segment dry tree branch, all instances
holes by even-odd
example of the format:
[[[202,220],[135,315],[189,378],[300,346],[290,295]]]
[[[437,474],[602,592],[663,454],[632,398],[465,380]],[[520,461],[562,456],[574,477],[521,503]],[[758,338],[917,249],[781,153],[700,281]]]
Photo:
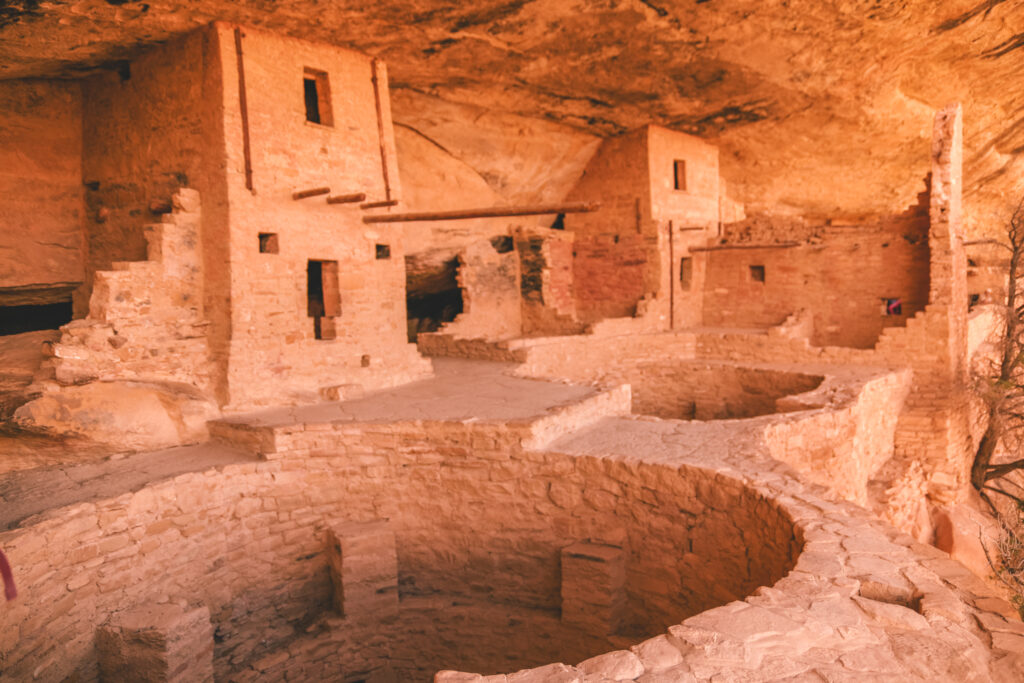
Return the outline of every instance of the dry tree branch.
[[[1024,498],[1009,493],[1004,490],[994,486],[986,485],[983,490],[990,490],[999,493],[1016,502],[1020,506],[1024,507]],[[991,505],[992,505],[991,501],[987,501]]]

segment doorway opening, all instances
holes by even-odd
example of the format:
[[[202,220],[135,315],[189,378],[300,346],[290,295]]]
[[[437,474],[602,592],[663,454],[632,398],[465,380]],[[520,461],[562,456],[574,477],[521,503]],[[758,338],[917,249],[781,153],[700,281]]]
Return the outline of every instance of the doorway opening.
[[[307,315],[314,320],[314,338],[320,340],[331,340],[336,338],[335,320],[341,313],[340,289],[338,283],[338,261],[329,261],[309,260],[307,268]]]
[[[442,262],[430,269],[429,273],[416,273],[416,268],[409,268],[409,261],[407,257],[407,324],[408,340],[413,344],[420,333],[437,331],[443,324],[454,321],[457,316],[463,312],[463,302],[462,291],[457,282],[458,258],[453,258]]]

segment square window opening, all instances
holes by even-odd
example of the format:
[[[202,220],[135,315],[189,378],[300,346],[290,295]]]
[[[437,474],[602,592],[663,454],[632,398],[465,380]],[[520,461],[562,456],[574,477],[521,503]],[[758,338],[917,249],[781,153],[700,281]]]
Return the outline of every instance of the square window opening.
[[[275,233],[258,233],[259,251],[261,253],[268,253],[275,254],[279,253],[279,248],[278,235]]]
[[[328,126],[333,126],[332,112],[328,76],[327,72],[306,68],[303,79],[306,120],[313,123]]]
[[[901,298],[887,298],[883,300],[885,304],[885,316],[898,316],[902,315],[902,303]]]
[[[673,169],[674,189],[678,191],[687,191],[686,163],[685,160],[675,160],[673,164]]]
[[[689,291],[692,285],[693,265],[692,257],[681,257],[679,265],[679,278],[682,291]]]
[[[325,261],[309,260],[307,267],[307,314],[314,319],[314,338],[320,340],[336,339],[335,320],[341,313],[341,301],[338,280],[338,261]]]
[[[764,265],[750,265],[749,267],[750,279],[755,282],[764,283],[766,280],[766,270]]]
[[[391,255],[390,246],[386,244],[376,244],[375,251],[376,259],[381,260],[390,259]]]

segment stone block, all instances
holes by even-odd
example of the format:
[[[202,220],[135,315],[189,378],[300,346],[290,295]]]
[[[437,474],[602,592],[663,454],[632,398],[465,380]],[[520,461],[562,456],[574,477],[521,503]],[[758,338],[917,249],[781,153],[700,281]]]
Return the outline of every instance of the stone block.
[[[97,656],[101,681],[166,682],[199,683],[213,680],[213,632],[208,609],[204,607],[184,608],[175,604],[145,604],[113,615],[97,632],[96,641]]]
[[[329,568],[334,591],[334,603],[338,612],[347,618],[382,620],[396,615],[398,610],[397,559],[395,547],[395,537],[386,520],[376,520],[369,522],[343,523],[331,526],[328,531],[327,554]]]
[[[362,398],[365,394],[364,387],[360,384],[351,383],[332,386],[321,387],[319,393],[321,398],[328,401],[342,401]]]
[[[620,626],[626,606],[625,587],[625,554],[622,548],[616,546],[584,542],[579,542],[562,549],[561,557],[562,579],[561,589],[562,605],[562,622],[575,625],[594,636],[605,636],[616,632]]]

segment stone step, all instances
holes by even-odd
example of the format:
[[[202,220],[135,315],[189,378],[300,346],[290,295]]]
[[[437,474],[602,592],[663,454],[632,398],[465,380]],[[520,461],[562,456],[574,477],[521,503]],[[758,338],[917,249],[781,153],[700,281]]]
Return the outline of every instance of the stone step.
[[[152,261],[114,261],[111,266],[113,270],[104,272],[145,274],[150,275],[155,274],[159,269],[159,264]]]

